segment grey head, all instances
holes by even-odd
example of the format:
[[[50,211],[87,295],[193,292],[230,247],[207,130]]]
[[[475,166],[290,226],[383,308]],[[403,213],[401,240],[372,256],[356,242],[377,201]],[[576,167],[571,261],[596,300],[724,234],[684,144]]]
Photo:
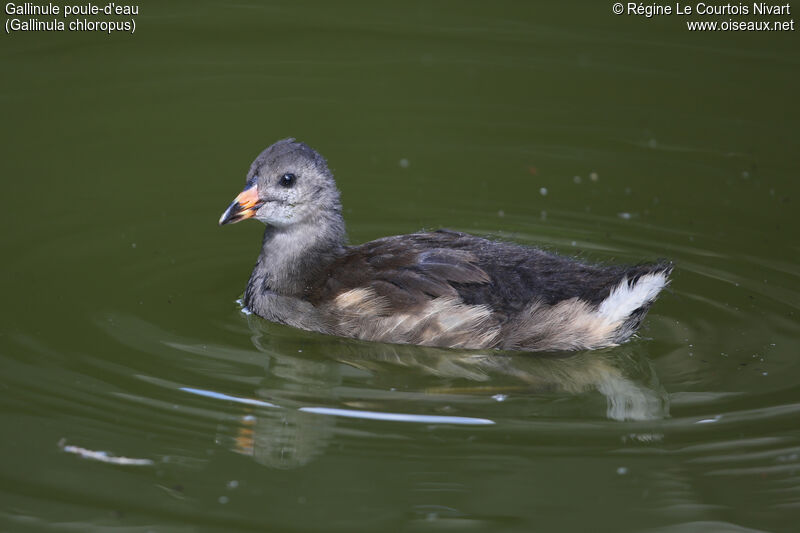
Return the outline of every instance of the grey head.
[[[246,177],[246,186],[220,218],[219,225],[238,222],[247,218],[254,218],[274,228],[288,228],[305,224],[320,225],[328,224],[341,219],[340,195],[325,159],[318,153],[304,143],[289,138],[278,141],[260,153],[251,165]]]

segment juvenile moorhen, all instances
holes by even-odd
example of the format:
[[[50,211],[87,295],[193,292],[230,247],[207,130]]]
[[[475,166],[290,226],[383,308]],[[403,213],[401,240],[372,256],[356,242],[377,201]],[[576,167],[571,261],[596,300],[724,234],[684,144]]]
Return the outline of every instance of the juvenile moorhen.
[[[324,158],[309,146],[286,138],[265,149],[253,162],[247,175],[246,187],[220,217],[220,226],[253,217],[266,224],[262,249],[244,293],[244,304],[254,313],[269,320],[312,331],[373,341],[462,348],[489,348],[531,351],[593,349],[616,345],[628,339],[638,327],[651,304],[666,285],[673,265],[669,262],[612,266],[587,264],[541,250],[445,230],[387,237],[356,246],[347,246],[339,191]]]

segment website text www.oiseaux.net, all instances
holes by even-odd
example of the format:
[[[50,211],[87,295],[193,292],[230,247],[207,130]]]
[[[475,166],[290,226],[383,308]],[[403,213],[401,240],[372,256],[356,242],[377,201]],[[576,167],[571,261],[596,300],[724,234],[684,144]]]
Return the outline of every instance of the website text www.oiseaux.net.
[[[726,21],[686,21],[688,31],[795,31],[794,20],[784,21],[743,21],[730,20]]]

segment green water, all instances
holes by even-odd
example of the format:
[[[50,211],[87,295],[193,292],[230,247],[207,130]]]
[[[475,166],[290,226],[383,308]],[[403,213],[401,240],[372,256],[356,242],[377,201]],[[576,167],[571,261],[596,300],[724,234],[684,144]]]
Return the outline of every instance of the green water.
[[[687,32],[683,18],[614,16],[609,2],[534,3],[514,2],[142,2],[134,34],[16,33],[0,37],[2,265],[0,269],[0,531],[628,531],[795,531],[800,517],[800,296],[798,216],[800,53],[797,33]],[[217,218],[242,187],[249,162],[265,145],[292,135],[323,152],[339,180],[351,242],[444,226],[598,260],[629,262],[667,257],[677,264],[671,287],[653,307],[638,338],[618,348],[566,356],[452,351],[374,344],[305,333],[242,314],[237,304],[258,251],[262,229],[256,221],[218,229]]]

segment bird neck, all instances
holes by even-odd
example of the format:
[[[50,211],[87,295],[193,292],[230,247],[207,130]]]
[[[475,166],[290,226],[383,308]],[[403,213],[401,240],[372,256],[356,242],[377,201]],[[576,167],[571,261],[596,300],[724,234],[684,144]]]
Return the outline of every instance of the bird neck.
[[[251,303],[262,295],[269,293],[276,293],[284,296],[299,297],[316,281],[324,269],[343,253],[345,240],[345,226],[339,210],[324,213],[314,219],[286,227],[267,226],[264,234],[262,248],[245,293],[245,304],[252,308]]]

